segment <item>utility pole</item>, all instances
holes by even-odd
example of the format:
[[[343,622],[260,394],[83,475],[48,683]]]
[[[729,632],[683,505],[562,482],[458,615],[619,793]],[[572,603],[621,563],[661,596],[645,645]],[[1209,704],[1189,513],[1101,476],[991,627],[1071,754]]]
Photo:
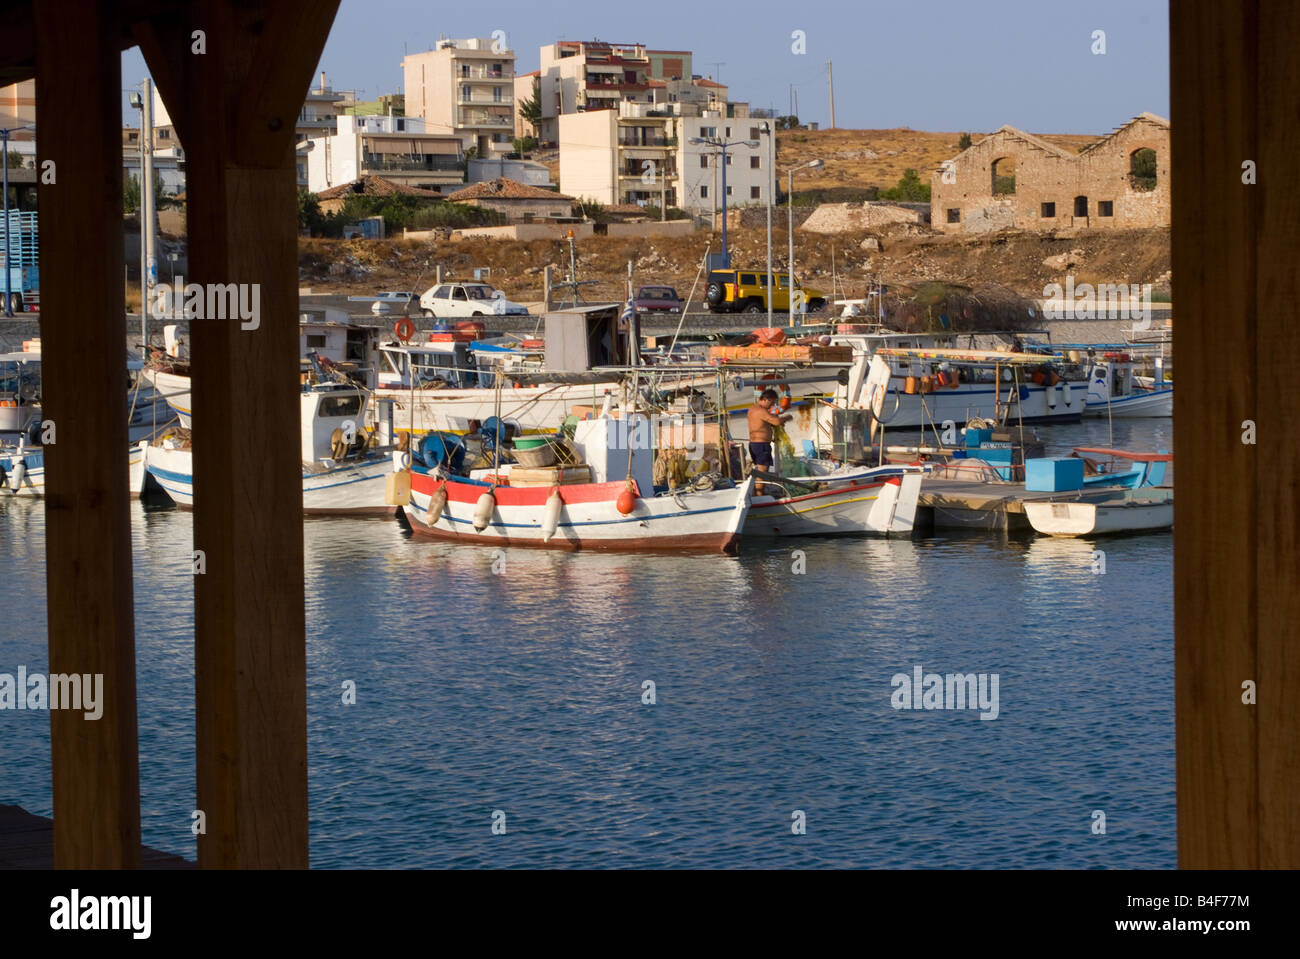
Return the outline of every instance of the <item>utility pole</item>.
[[[835,110],[834,97],[833,78],[832,61],[828,61],[828,79],[830,99],[830,129],[835,129]]]
[[[142,296],[141,318],[142,344],[146,360],[148,352],[148,324],[157,276],[155,244],[155,199],[153,185],[153,155],[152,132],[153,119],[151,79],[147,78],[142,81],[141,142],[142,168],[141,199],[142,225],[141,238],[144,269],[141,282]]]

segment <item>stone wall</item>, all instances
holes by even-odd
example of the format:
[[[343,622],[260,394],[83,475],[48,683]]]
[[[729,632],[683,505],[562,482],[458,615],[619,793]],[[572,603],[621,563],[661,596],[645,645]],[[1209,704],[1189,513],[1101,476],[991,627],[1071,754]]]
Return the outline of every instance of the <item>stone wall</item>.
[[[931,223],[935,229],[950,233],[976,233],[1005,228],[1048,230],[1067,228],[1114,229],[1166,226],[1170,223],[1169,158],[1169,125],[1159,118],[1145,113],[1076,155],[1008,126],[976,143],[932,175]],[[1145,147],[1156,151],[1157,180],[1153,190],[1136,188],[1130,175],[1132,154]],[[999,161],[1014,161],[1015,191],[1010,194],[994,194],[994,168]]]

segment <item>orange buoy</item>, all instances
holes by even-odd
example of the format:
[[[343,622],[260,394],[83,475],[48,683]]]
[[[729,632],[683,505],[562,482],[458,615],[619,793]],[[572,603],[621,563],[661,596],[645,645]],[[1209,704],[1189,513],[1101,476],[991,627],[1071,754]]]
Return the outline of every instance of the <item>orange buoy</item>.
[[[395,336],[404,343],[409,341],[415,330],[413,322],[408,318],[404,317],[397,322],[394,327]]]
[[[635,508],[637,497],[632,483],[629,479],[628,483],[618,496],[615,505],[619,513],[626,516],[632,513]]]

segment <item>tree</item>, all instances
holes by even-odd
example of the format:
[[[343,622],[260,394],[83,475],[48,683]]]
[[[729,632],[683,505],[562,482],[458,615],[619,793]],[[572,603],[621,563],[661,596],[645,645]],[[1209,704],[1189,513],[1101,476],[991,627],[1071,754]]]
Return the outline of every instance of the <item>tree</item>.
[[[8,151],[7,156],[7,162],[9,170],[21,169],[24,165],[25,158],[22,154],[16,151]]]
[[[958,148],[963,151],[969,148],[972,144],[972,139],[969,133],[961,133],[958,143]]]
[[[531,136],[518,137],[513,140],[514,151],[522,155],[532,152],[537,146],[537,142],[535,138]]]
[[[306,230],[313,235],[319,231],[324,224],[325,218],[321,210],[318,195],[299,187],[298,194],[298,223],[300,231]]]
[[[129,215],[138,212],[141,204],[141,192],[139,179],[134,175],[127,175],[124,181],[123,198],[124,212]],[[155,169],[153,173],[154,199],[154,212],[175,205],[175,201],[164,193],[165,188],[161,177]]]
[[[896,187],[881,191],[880,199],[913,202],[928,202],[931,197],[930,186],[921,182],[916,170],[912,168],[906,168]]]
[[[534,136],[539,136],[539,127],[542,116],[542,111],[540,78],[534,76],[532,91],[532,95],[519,103],[518,116],[525,122],[531,125]]]
[[[788,130],[800,128],[798,116],[790,115],[788,116],[779,116],[775,118],[774,125],[776,130]]]

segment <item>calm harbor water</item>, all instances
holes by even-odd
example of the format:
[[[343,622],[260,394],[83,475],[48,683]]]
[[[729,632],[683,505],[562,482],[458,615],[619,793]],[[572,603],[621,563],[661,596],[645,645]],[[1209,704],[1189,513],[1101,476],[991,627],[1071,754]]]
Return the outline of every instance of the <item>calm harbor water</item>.
[[[913,541],[801,539],[746,544],[738,557],[561,554],[515,549],[494,574],[492,550],[411,540],[394,521],[313,519],[306,522],[311,858],[314,867],[673,867],[1172,868],[1175,864],[1172,592],[1172,533],[1089,542],[948,533]],[[133,525],[143,832],[147,844],[193,858],[194,783],[191,517],[176,511],[146,512],[136,506]],[[46,671],[43,506],[0,497],[0,555],[9,599],[0,636],[0,672]],[[48,713],[0,711],[0,800],[50,816]],[[894,710],[891,677],[920,665],[926,672],[998,674],[999,715],[983,722],[976,710]],[[1171,420],[1114,423],[1114,446],[1171,448]],[[1110,443],[1105,420],[1040,430],[1050,448]],[[1093,574],[1093,548],[1105,550],[1106,574]],[[1105,812],[1106,835],[1092,833],[1094,809]],[[356,682],[356,705],[341,703],[346,680]],[[806,817],[806,834],[791,832],[796,809]],[[655,704],[642,704],[645,681],[655,683]],[[491,831],[496,811],[504,814],[505,835]]]

